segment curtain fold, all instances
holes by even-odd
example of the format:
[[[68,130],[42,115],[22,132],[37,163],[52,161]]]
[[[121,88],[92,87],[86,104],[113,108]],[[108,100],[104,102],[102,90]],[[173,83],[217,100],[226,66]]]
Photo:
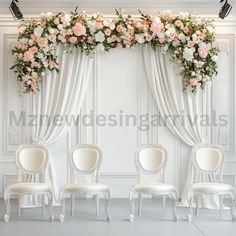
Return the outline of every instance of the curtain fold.
[[[166,125],[174,135],[178,137],[181,141],[191,147],[205,143],[206,127],[201,127],[200,122],[201,116],[206,114],[205,105],[205,92],[199,91],[195,94],[183,93],[181,77],[179,75],[179,69],[171,61],[171,52],[168,52],[164,55],[161,48],[157,48],[154,50],[148,45],[144,45],[141,49],[147,79],[155,102],[162,118],[166,123]],[[194,172],[192,164],[192,156],[190,155],[187,173],[182,198],[182,206],[188,206],[187,198],[187,194],[193,182],[194,176]],[[205,207],[214,208],[218,206],[215,198],[209,197],[204,197],[203,206]]]
[[[33,143],[37,143],[48,146],[54,143],[62,137],[67,132],[71,125],[65,121],[75,120],[80,111],[88,85],[93,65],[93,58],[87,55],[79,49],[75,48],[69,53],[64,52],[63,46],[58,46],[57,53],[60,73],[59,74],[55,72],[47,74],[42,84],[40,93],[33,95],[33,114],[35,118],[37,116],[35,124],[32,129],[32,139]],[[54,201],[58,203],[58,191],[56,181],[56,177],[53,157],[50,155],[50,164],[48,169],[49,181],[52,186],[54,194]],[[75,119],[71,119],[73,116]]]

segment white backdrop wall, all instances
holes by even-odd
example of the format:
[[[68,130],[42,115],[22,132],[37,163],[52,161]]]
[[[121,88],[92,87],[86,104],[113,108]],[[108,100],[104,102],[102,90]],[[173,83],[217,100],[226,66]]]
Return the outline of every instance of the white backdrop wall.
[[[110,185],[113,197],[127,197],[129,188],[135,181],[134,151],[139,144],[153,143],[160,143],[168,149],[168,164],[166,174],[167,181],[174,184],[181,192],[183,188],[190,149],[174,136],[170,132],[165,126],[152,126],[147,130],[141,131],[139,125],[119,126],[114,127],[109,125],[101,126],[94,124],[90,126],[80,124],[74,127],[63,138],[49,148],[54,158],[55,162],[58,186],[64,185],[66,178],[66,161],[68,150],[77,143],[94,143],[99,145],[103,152],[103,162],[101,170],[102,181]],[[95,55],[95,63],[91,80],[81,113],[83,115],[91,115],[91,111],[95,116],[101,114],[107,118],[113,114],[119,120],[127,115],[131,115],[145,120],[144,114],[158,114],[145,78],[139,49],[127,49],[114,50],[106,54]],[[236,155],[235,151],[236,133],[235,125],[236,115],[235,90],[236,92],[235,73],[236,63],[235,59],[236,51],[236,18],[233,14],[228,20],[216,21],[217,39],[221,51],[219,61],[219,73],[213,84],[212,89],[208,91],[208,97],[207,108],[214,121],[214,115],[217,120],[220,115],[227,115],[228,125],[222,126],[213,123],[208,130],[208,141],[222,146],[226,154],[225,181],[236,186]],[[16,23],[8,15],[0,16],[0,98],[0,122],[1,126],[0,145],[0,198],[3,194],[4,188],[11,183],[16,181],[16,171],[14,163],[14,152],[18,144],[30,142],[30,128],[10,124],[10,111],[14,111],[16,115],[23,111],[30,115],[31,103],[30,95],[21,97],[18,96],[18,88],[14,73],[9,69],[13,62],[10,50],[17,37]],[[96,6],[102,12],[110,13],[108,8]],[[200,12],[199,3],[193,3]],[[205,13],[206,9],[203,4],[204,14],[208,15],[212,12]],[[87,116],[86,123],[90,122],[90,118]],[[86,4],[85,9],[92,10]],[[129,5],[130,12],[135,11]],[[25,12],[29,12],[29,5]],[[172,9],[170,4],[167,9]],[[153,11],[152,6],[148,11]]]

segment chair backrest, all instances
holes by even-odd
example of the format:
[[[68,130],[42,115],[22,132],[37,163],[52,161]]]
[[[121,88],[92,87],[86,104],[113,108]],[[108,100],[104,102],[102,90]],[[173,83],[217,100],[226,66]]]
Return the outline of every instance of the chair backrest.
[[[221,172],[224,164],[224,157],[223,152],[219,147],[213,146],[199,146],[201,147],[196,147],[194,151],[194,165],[197,170],[202,173],[209,174],[220,172]]]
[[[47,168],[49,155],[47,150],[45,147],[37,145],[22,145],[17,149],[16,154],[16,164],[19,171],[23,174],[42,174],[45,170]]]
[[[75,172],[78,175],[95,175],[96,179],[96,182],[98,182],[99,174],[99,169],[101,164],[102,158],[102,153],[100,149],[95,145],[79,145],[71,149],[70,154],[70,166],[71,170]]]
[[[167,161],[167,152],[165,148],[163,147],[164,146],[151,144],[152,145],[144,145],[138,148],[136,152],[136,159],[135,157],[136,167],[138,172],[140,176],[140,181],[142,181],[142,175],[156,175],[160,172],[162,172],[162,181],[164,181],[164,174]]]

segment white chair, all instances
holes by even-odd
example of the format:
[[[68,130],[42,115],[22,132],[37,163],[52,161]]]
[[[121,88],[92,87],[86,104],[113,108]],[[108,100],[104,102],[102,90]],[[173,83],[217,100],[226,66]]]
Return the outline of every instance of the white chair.
[[[109,213],[109,208],[111,199],[109,190],[108,186],[99,182],[99,171],[102,159],[102,152],[97,146],[93,145],[78,145],[71,150],[69,156],[69,161],[70,169],[72,176],[70,183],[66,184],[61,190],[60,197],[62,204],[62,213],[60,216],[60,221],[63,222],[65,217],[65,200],[66,194],[70,193],[71,201],[71,214],[73,217],[74,207],[74,202],[75,194],[85,195],[91,194],[96,196],[97,210],[97,216],[99,216],[99,195],[103,194],[105,198],[105,208],[106,220],[109,221],[111,220],[111,216]],[[86,176],[91,178],[89,182],[85,180],[77,182],[75,176],[79,177],[83,176],[86,177]]]
[[[223,196],[230,196],[230,214],[233,222],[236,220],[234,213],[234,207],[236,199],[236,190],[231,185],[223,183],[223,176],[224,156],[223,151],[218,147],[208,145],[210,146],[199,146],[195,147],[192,151],[194,172],[194,182],[188,194],[189,210],[188,221],[192,221],[192,202],[195,196],[196,202],[196,208],[195,215],[198,215],[199,211],[199,205],[202,195],[219,195],[220,205],[220,214],[222,217],[223,203]],[[202,181],[203,177],[206,181]]]
[[[10,213],[10,199],[12,196],[20,198],[25,195],[29,195],[33,196],[37,195],[42,195],[43,200],[42,204],[44,213],[45,195],[48,199],[49,209],[49,220],[53,222],[52,206],[53,198],[53,194],[50,185],[45,182],[45,171],[48,166],[48,161],[49,155],[47,150],[44,146],[24,145],[20,146],[16,152],[16,164],[18,171],[18,183],[10,185],[6,189],[4,194],[4,198],[7,208],[7,212],[4,217],[6,223],[9,221]],[[28,182],[25,180],[27,175],[32,175],[36,177],[38,182]],[[19,211],[18,215],[20,216],[20,205],[19,207]]]
[[[170,197],[173,201],[172,209],[172,213],[174,221],[177,221],[178,218],[176,214],[177,190],[175,187],[169,184],[165,183],[164,177],[167,160],[167,153],[164,147],[160,145],[144,145],[137,149],[136,153],[135,162],[138,174],[138,183],[132,187],[129,196],[131,204],[131,208],[130,221],[133,222],[135,214],[135,205],[134,207],[135,195],[137,194],[139,198],[139,202],[138,215],[141,215],[141,208],[142,194],[150,194],[153,196],[161,196],[163,199],[163,212],[165,216],[165,205],[166,197]],[[156,181],[148,182],[143,179],[146,177],[157,177],[158,174],[161,174],[161,182]]]

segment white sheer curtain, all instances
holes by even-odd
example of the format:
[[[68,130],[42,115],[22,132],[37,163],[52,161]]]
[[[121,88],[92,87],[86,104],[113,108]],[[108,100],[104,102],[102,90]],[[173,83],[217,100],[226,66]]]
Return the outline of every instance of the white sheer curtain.
[[[70,127],[65,122],[61,122],[61,119],[66,120],[66,116],[69,120],[72,116],[76,117],[80,111],[91,74],[93,63],[93,58],[87,55],[76,48],[71,51],[73,52],[65,53],[62,46],[58,46],[57,51],[60,74],[55,73],[57,72],[49,73],[43,81],[40,93],[34,95],[33,100],[33,115],[37,117],[35,124],[32,129],[32,139],[34,143],[38,143],[47,146],[54,143],[63,136]],[[49,177],[54,193],[55,202],[58,202],[57,194],[56,175],[55,177],[54,161],[52,157],[50,159],[50,164],[48,170]]]
[[[146,73],[149,84],[151,90],[158,109],[162,117],[166,122],[167,127],[179,138],[186,144],[190,146],[200,145],[204,143],[206,127],[201,127],[200,122],[200,117],[205,114],[205,93],[200,91],[196,94],[192,95],[192,94],[183,93],[181,78],[178,75],[178,70],[170,60],[171,52],[164,55],[159,47],[155,51],[148,45],[142,46],[142,55]],[[182,203],[184,206],[188,206],[187,199],[187,193],[193,181],[194,175],[192,163],[192,157],[190,156],[185,185],[182,197]],[[203,205],[206,207],[216,207],[218,205],[214,198],[208,198],[204,197]]]

